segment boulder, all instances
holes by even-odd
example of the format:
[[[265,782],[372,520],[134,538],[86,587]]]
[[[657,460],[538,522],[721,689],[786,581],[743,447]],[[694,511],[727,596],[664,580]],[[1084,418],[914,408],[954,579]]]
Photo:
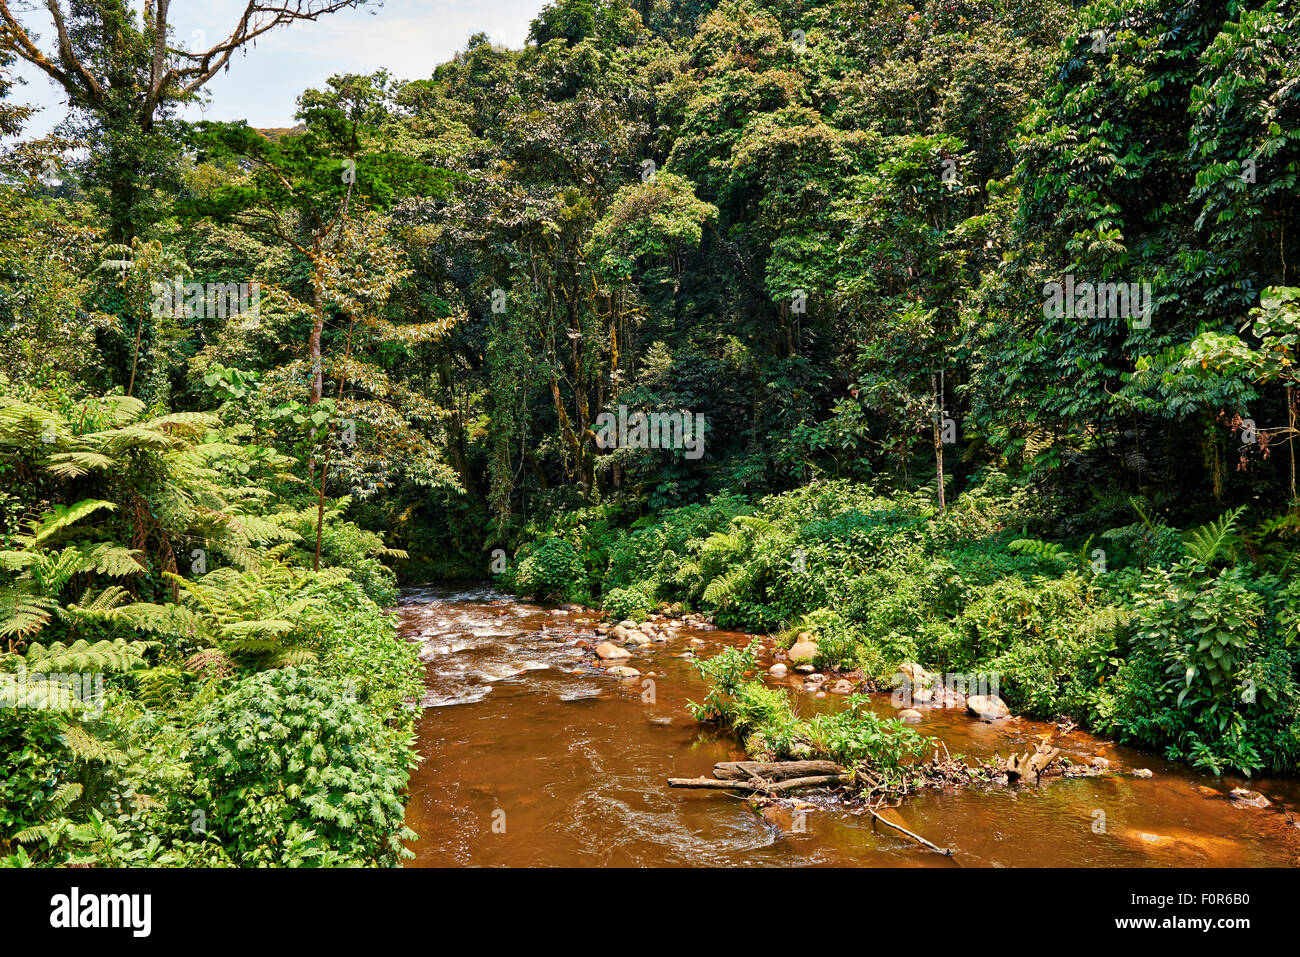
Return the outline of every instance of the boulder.
[[[818,647],[815,641],[803,639],[804,632],[799,639],[788,651],[788,658],[795,663],[810,662],[815,659],[818,653]]]
[[[1264,808],[1269,806],[1271,802],[1264,796],[1258,792],[1239,787],[1232,790],[1230,793],[1231,800],[1236,804],[1258,808]]]
[[[603,660],[610,660],[630,658],[632,653],[609,642],[603,642],[594,649],[596,654]]]
[[[806,664],[800,664],[795,667],[795,670],[800,673],[806,675],[811,674],[815,671],[815,667],[811,664],[804,663]]]
[[[922,714],[918,711],[914,709],[903,709],[898,713],[897,717],[902,720],[906,721],[919,722],[922,718]]]
[[[807,681],[810,683],[819,685],[827,680],[828,680],[826,675],[819,673],[812,673],[808,675]]]
[[[650,644],[653,639],[638,631],[634,631],[627,634],[624,640],[625,645],[636,647]]]
[[[973,695],[966,698],[966,708],[968,713],[985,720],[994,720],[1009,717],[1011,713],[1004,701],[996,695]]]
[[[769,668],[769,673],[774,677],[780,678],[786,676],[787,672],[787,669],[785,665],[780,663],[776,663]]]
[[[1148,769],[1135,769],[1132,773],[1134,777],[1141,778],[1153,778],[1153,773]]]
[[[612,676],[622,678],[626,678],[639,676],[640,672],[634,668],[626,666],[615,666],[607,669],[607,673]]]
[[[835,694],[849,694],[853,692],[854,688],[852,683],[845,679],[839,679],[829,690]]]
[[[898,672],[910,681],[915,686],[920,686],[928,684],[931,676],[923,667],[914,662],[906,662],[898,666]]]

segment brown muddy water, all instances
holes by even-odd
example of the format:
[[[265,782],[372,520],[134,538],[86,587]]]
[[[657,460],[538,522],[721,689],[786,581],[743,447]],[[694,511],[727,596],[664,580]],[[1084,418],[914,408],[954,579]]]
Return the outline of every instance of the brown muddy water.
[[[862,816],[824,792],[803,792],[800,798],[811,805],[798,832],[789,813],[763,815],[730,792],[669,790],[666,778],[710,776],[715,762],[745,758],[736,741],[695,723],[684,704],[705,694],[703,682],[682,653],[690,649],[703,658],[750,639],[745,633],[684,628],[671,641],[635,649],[629,664],[643,675],[623,680],[607,676],[577,640],[595,643],[596,615],[525,604],[484,587],[424,587],[405,590],[399,609],[401,634],[420,643],[428,677],[418,733],[423,764],[413,773],[406,824],[419,834],[409,866],[798,866],[957,867],[968,866],[1295,866],[1300,863],[1300,829],[1288,823],[1289,809],[1300,811],[1300,788],[1295,781],[1213,778],[1080,732],[1060,735],[1053,726],[1019,719],[986,724],[957,709],[927,709],[918,730],[942,740],[951,753],[976,758],[1027,750],[1047,735],[1063,753],[1082,762],[1104,755],[1113,771],[1102,777],[1050,780],[1039,788],[987,786],[914,795],[892,813],[897,822],[956,853],[947,859]],[[1267,810],[1238,806],[1226,794],[1244,783],[1274,801]],[[842,706],[836,694],[819,699],[792,689],[803,712]],[[877,710],[894,714],[888,696],[880,695]],[[1131,776],[1138,767],[1152,770],[1149,780]]]

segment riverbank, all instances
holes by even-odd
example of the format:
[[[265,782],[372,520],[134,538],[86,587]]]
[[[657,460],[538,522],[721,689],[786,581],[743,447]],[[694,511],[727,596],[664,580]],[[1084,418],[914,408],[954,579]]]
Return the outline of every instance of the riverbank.
[[[727,495],[625,524],[602,506],[556,516],[529,526],[499,582],[522,596],[597,605],[620,619],[642,620],[664,600],[713,617],[721,625],[776,635],[787,652],[804,632],[812,638],[816,668],[859,673],[870,689],[891,688],[899,665],[918,662],[926,672],[993,683],[1011,710],[1031,718],[1083,727],[1123,742],[1154,749],[1205,771],[1295,774],[1300,753],[1300,707],[1295,634],[1300,615],[1300,584],[1270,564],[1266,550],[1243,550],[1235,515],[1204,529],[1176,530],[1134,506],[1129,525],[1112,521],[1080,541],[1051,542],[1025,533],[1050,528],[1053,520],[1025,486],[993,473],[939,514],[927,492],[883,494],[846,482],[821,483],[753,503]]]

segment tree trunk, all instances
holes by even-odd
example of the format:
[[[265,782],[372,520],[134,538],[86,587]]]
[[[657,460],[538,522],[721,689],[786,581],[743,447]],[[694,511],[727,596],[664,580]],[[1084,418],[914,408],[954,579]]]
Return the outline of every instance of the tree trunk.
[[[935,401],[935,406],[933,419],[938,501],[939,513],[943,515],[946,505],[944,482],[944,470],[942,433],[943,425],[943,408],[936,375],[931,373],[931,386]]]

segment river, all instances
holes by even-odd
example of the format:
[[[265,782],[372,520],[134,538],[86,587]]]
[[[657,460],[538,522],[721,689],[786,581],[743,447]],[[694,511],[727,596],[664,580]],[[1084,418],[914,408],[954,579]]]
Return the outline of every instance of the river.
[[[420,644],[427,678],[417,742],[424,762],[412,774],[406,823],[418,834],[409,866],[689,866],[693,865],[954,867],[967,866],[1296,866],[1300,861],[1300,829],[1291,824],[1287,808],[1300,808],[1300,788],[1295,781],[1215,778],[1077,731],[1059,735],[1054,726],[1017,718],[988,724],[955,709],[927,709],[918,730],[941,739],[951,753],[981,758],[1027,750],[1045,737],[1076,761],[1105,756],[1112,772],[1100,777],[1048,780],[1040,787],[989,786],[920,793],[892,812],[896,821],[955,854],[944,858],[818,792],[801,795],[810,806],[805,812],[769,811],[766,818],[731,792],[669,790],[666,778],[710,775],[715,762],[745,758],[736,741],[695,723],[684,704],[705,694],[704,683],[682,654],[689,649],[702,657],[750,640],[744,633],[683,627],[675,640],[633,650],[640,677],[617,679],[604,674],[578,640],[597,641],[590,631],[596,615],[523,603],[484,586],[407,588],[398,609],[400,634]],[[1240,806],[1226,797],[1231,789],[1244,784],[1274,801],[1268,809]],[[794,691],[800,711],[837,707],[842,698]],[[887,695],[880,695],[877,710],[894,714]],[[1137,767],[1152,770],[1150,779],[1131,775]]]

